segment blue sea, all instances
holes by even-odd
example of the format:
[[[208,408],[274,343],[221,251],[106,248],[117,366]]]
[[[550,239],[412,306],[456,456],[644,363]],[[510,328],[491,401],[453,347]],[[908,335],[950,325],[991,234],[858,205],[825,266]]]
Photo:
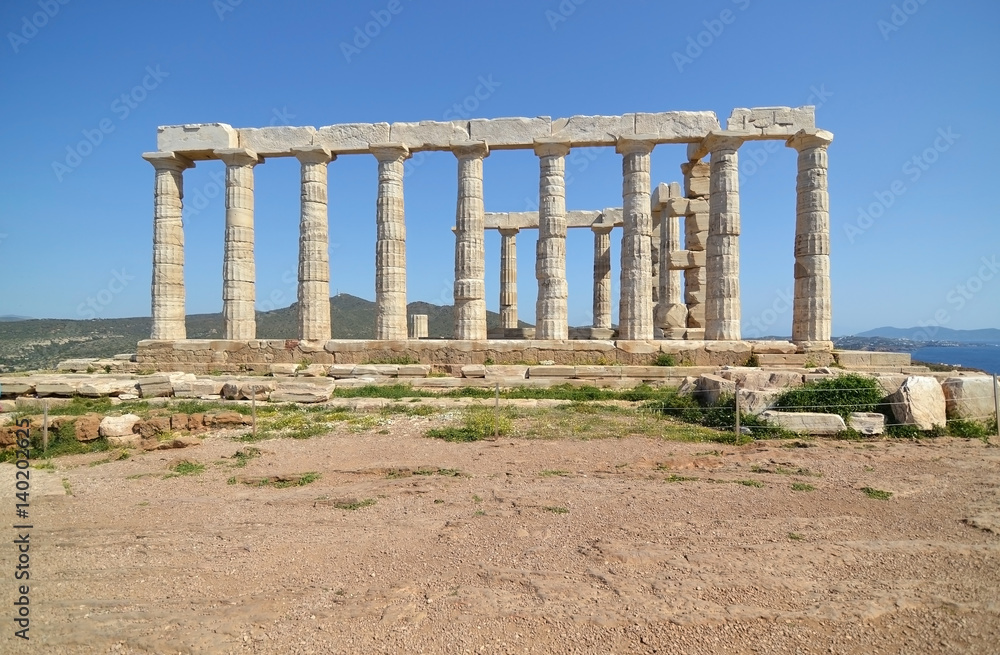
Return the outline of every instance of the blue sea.
[[[912,359],[932,363],[950,364],[974,368],[1000,375],[1000,345],[965,345],[961,346],[930,346],[917,349],[911,353]]]

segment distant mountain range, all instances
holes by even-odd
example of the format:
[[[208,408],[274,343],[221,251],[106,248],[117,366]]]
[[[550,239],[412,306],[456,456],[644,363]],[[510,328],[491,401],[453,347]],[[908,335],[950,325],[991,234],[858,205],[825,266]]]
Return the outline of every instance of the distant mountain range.
[[[919,342],[935,342],[976,343],[1000,345],[1000,329],[990,328],[971,330],[959,330],[942,327],[931,326],[927,327],[896,328],[892,327],[882,327],[853,335],[859,337],[875,337],[893,339],[902,339]]]
[[[80,320],[60,319],[21,319],[17,317],[0,318],[0,372],[53,368],[59,361],[70,358],[109,357],[119,353],[134,353],[138,341],[149,338],[152,323],[149,317]],[[350,339],[373,339],[375,327],[375,302],[347,294],[339,294],[330,299],[333,338]],[[286,308],[257,314],[257,337],[262,339],[275,338],[293,338],[297,333],[297,303]],[[429,337],[449,338],[453,330],[453,305],[444,306],[421,302],[408,304],[408,314],[427,314]],[[223,327],[222,313],[186,316],[187,338],[198,339],[220,339]],[[487,311],[487,328],[500,327],[499,314]],[[526,327],[530,325],[521,321],[520,326]]]

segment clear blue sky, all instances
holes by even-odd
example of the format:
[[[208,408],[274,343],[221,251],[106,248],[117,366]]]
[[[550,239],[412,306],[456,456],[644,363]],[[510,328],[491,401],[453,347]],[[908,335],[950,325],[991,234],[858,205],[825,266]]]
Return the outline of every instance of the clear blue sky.
[[[0,7],[0,76],[2,123],[0,130],[0,314],[71,318],[149,315],[153,168],[139,156],[155,149],[157,125],[222,121],[236,127],[446,119],[464,102],[471,117],[601,114],[713,109],[723,122],[734,107],[816,104],[818,125],[835,133],[830,159],[834,333],[839,336],[883,325],[908,326],[935,320],[951,328],[1000,327],[1000,209],[998,108],[1000,104],[1000,5],[992,1],[732,0],[677,2],[576,0],[285,2],[274,0],[5,0]],[[792,289],[795,155],[782,145],[767,152],[759,142],[741,149],[743,233],[741,243],[744,333],[790,334],[791,313],[782,299]],[[405,181],[410,301],[451,302],[457,160],[449,153],[431,153],[410,165]],[[331,290],[374,298],[376,161],[370,156],[343,156],[330,166]],[[256,254],[259,310],[286,306],[294,300],[298,233],[298,162],[272,158],[256,169]],[[185,174],[188,313],[221,311],[223,208],[219,162],[204,162]],[[585,149],[569,160],[568,208],[594,209],[621,205],[621,162],[612,149]],[[523,210],[537,200],[538,158],[526,152],[494,152],[484,164],[487,211]],[[573,231],[568,238],[571,325],[590,323],[593,249],[590,231]],[[534,237],[519,236],[519,310],[524,320],[534,320]],[[654,182],[679,180],[684,147],[660,146],[652,156]],[[487,238],[487,303],[498,309],[499,237]],[[387,22],[368,43],[354,37],[375,17]]]

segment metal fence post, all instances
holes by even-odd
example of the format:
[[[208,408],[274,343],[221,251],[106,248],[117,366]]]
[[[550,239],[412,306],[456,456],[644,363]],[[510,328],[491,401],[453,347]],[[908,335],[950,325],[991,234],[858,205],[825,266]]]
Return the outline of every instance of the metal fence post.
[[[739,382],[735,382],[735,391],[734,395],[735,399],[735,427],[736,441],[738,441],[741,434],[740,415],[740,403],[739,396],[740,386]]]

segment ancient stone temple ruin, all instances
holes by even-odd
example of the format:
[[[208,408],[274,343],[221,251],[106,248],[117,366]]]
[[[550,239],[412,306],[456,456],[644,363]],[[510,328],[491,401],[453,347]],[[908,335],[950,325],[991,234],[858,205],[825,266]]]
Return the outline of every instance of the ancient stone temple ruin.
[[[218,123],[159,127],[156,151],[142,155],[155,169],[151,340],[139,343],[139,361],[208,367],[252,369],[268,362],[295,361],[305,353],[322,364],[360,360],[374,352],[404,352],[422,362],[545,359],[572,361],[594,357],[618,363],[646,363],[652,352],[686,352],[691,362],[731,363],[752,353],[829,353],[832,349],[827,149],[833,134],[815,127],[813,107],[734,109],[723,130],[714,112],[635,113],[627,115],[484,119],[443,122],[338,124],[321,127],[234,128]],[[744,141],[781,139],[798,153],[792,342],[741,342],[738,152]],[[426,340],[426,318],[407,316],[406,228],[404,217],[404,161],[418,151],[451,151],[457,159],[458,189],[455,227],[454,331],[452,340]],[[331,340],[327,197],[327,171],[339,156],[374,156],[378,162],[375,259],[376,341]],[[301,164],[301,209],[298,276],[298,333],[285,340],[257,340],[255,326],[254,167],[269,157],[296,157]],[[222,341],[188,340],[185,327],[184,237],[182,220],[183,172],[199,161],[219,160],[226,168]],[[565,195],[565,158],[573,147],[612,147],[622,156],[623,188],[622,207],[591,211],[567,211]],[[487,213],[483,202],[483,161],[492,150],[532,149],[539,161],[538,212]],[[566,236],[568,228],[590,228],[594,234],[593,326],[571,331],[567,320]],[[517,327],[516,234],[527,229],[538,230],[536,326],[531,330]],[[487,333],[484,234],[487,229],[501,233],[500,331]],[[652,184],[649,155],[659,144],[688,144],[686,161],[679,162],[683,183]],[[611,233],[618,227],[621,234],[619,323],[615,332],[611,322]]]

